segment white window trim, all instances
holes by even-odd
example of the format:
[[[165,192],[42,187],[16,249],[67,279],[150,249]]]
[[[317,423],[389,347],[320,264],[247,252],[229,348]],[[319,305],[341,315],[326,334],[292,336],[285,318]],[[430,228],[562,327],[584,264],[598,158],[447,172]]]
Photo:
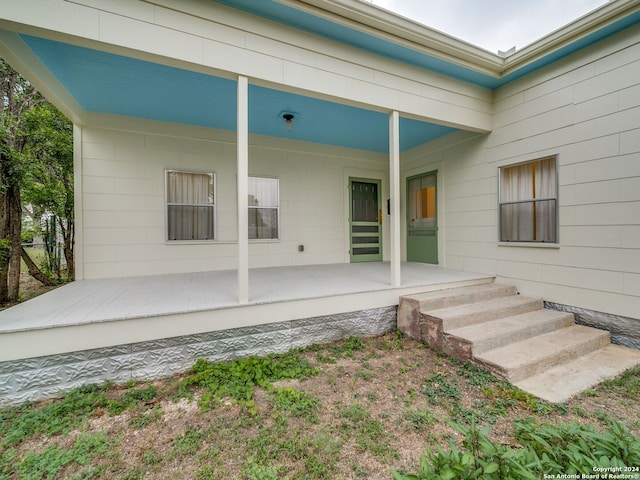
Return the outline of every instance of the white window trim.
[[[217,239],[218,235],[217,197],[217,177],[215,173],[216,172],[200,170],[188,170],[176,168],[164,168],[164,238],[165,244],[172,245],[181,245],[218,243]],[[213,179],[213,205],[210,207],[213,209],[214,221],[214,239],[192,240],[172,240],[168,238],[169,234],[168,213],[169,202],[167,196],[168,180],[168,174],[172,172],[191,174],[203,174],[212,175]]]
[[[254,239],[250,238],[248,239],[249,243],[276,243],[281,241],[281,235],[280,220],[281,216],[280,201],[280,178],[275,176],[264,175],[254,174],[249,174],[249,178],[259,178],[272,179],[277,180],[277,193],[276,191],[277,207],[266,207],[269,208],[275,208],[277,211],[277,238],[263,238],[265,239],[257,238]],[[257,207],[249,205],[248,208],[266,208],[264,207]],[[248,236],[248,230],[247,233]]]

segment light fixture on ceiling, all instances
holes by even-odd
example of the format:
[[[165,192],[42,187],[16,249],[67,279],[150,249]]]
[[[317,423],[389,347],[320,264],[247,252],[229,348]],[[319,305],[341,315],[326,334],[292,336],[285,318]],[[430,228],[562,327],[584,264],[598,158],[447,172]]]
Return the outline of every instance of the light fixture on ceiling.
[[[293,119],[295,118],[295,114],[291,112],[281,112],[280,116],[284,119],[285,123],[285,127],[287,131],[291,131]]]

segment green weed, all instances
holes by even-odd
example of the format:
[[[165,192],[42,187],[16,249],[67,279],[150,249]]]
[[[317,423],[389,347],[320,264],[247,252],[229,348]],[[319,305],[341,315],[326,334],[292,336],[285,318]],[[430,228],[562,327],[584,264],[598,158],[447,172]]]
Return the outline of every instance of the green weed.
[[[408,409],[404,411],[403,416],[404,421],[408,423],[411,428],[417,431],[422,432],[435,425],[435,420],[433,416],[429,410]]]
[[[210,391],[203,395],[201,403],[205,408],[213,401],[225,397],[229,397],[249,407],[253,414],[257,413],[253,400],[255,386],[271,389],[271,382],[280,380],[295,379],[303,379],[316,374],[320,371],[311,365],[306,358],[302,357],[298,352],[294,351],[278,355],[272,354],[265,357],[252,356],[235,360],[230,362],[214,363],[199,359],[189,371],[181,386],[182,390],[186,391],[191,386],[205,387]]]
[[[490,384],[502,383],[495,377],[485,370],[482,369],[475,366],[469,362],[467,362],[462,365],[462,369],[458,370],[457,374],[460,376],[468,379],[469,384],[473,386],[484,387]]]
[[[155,409],[149,412],[143,412],[131,417],[129,421],[129,425],[134,429],[138,429],[146,427],[151,424],[161,420],[162,416],[162,411],[159,409]]]
[[[499,480],[506,479],[539,479],[542,472],[550,478],[557,478],[561,475],[578,477],[582,474],[592,475],[596,467],[613,467],[636,466],[640,463],[640,441],[621,425],[614,422],[610,429],[603,433],[596,433],[592,427],[574,424],[547,425],[529,420],[514,422],[514,434],[522,448],[512,448],[488,439],[488,428],[478,429],[474,426],[470,428],[452,424],[453,428],[465,436],[460,451],[455,441],[450,441],[448,451],[438,446],[433,450],[428,447],[421,458],[418,472],[411,474],[399,471],[391,471],[394,480],[469,479]]]
[[[429,402],[430,403],[435,405],[444,401],[453,400],[459,400],[461,396],[460,392],[456,386],[450,384],[446,378],[443,375],[437,374],[427,378],[423,387],[422,391],[426,396]]]
[[[617,393],[623,397],[632,399],[637,398],[640,394],[640,366],[637,366],[626,371],[616,378],[606,380],[601,384],[601,388],[606,392]]]
[[[398,453],[388,444],[388,435],[378,420],[374,419],[368,411],[358,403],[354,404],[342,410],[340,414],[342,421],[340,427],[343,432],[355,440],[357,448],[361,451],[369,451],[375,456],[383,458],[390,456],[395,457]]]
[[[184,431],[180,436],[173,439],[171,449],[173,456],[191,456],[195,455],[202,445],[204,436],[202,432],[192,425],[187,425]]]
[[[144,388],[135,388],[128,390],[122,394],[118,400],[111,400],[107,402],[107,408],[112,415],[117,415],[128,409],[135,407],[141,404],[145,404],[150,403],[156,399],[158,393],[157,387],[150,385]]]
[[[278,388],[274,390],[273,395],[275,407],[281,410],[290,412],[294,416],[304,418],[312,422],[316,422],[320,403],[318,399],[310,396],[305,392],[294,389],[290,387]]]
[[[108,402],[104,387],[92,385],[75,389],[67,393],[62,399],[46,404],[39,405],[29,404],[14,408],[0,409],[0,447],[6,447],[15,445],[37,434],[54,435],[63,434],[80,427],[97,408],[106,406]]]
[[[66,450],[55,445],[51,446],[40,452],[32,451],[28,452],[24,458],[16,465],[16,472],[20,478],[32,479],[43,478],[55,478],[59,472],[71,463],[76,463],[82,465],[87,465],[97,457],[104,455],[109,452],[111,445],[103,432],[95,435],[83,435],[78,437],[71,449]]]

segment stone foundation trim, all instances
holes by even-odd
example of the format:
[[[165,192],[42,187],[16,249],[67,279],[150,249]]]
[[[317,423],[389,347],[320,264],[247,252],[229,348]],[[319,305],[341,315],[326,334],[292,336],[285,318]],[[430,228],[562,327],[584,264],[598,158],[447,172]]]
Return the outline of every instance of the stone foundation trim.
[[[122,383],[132,379],[149,380],[164,378],[186,371],[199,358],[215,362],[256,355],[266,355],[270,353],[283,353],[294,348],[330,342],[350,337],[367,337],[380,335],[397,327],[397,306],[387,307],[260,325],[164,339],[5,362],[0,362],[0,406],[8,406],[55,397],[64,392],[83,385],[109,382]]]
[[[571,313],[573,313],[577,324],[583,325],[609,331],[611,335],[611,343],[618,344],[627,347],[636,349],[640,349],[640,319],[635,319],[571,306],[544,301],[545,308]]]

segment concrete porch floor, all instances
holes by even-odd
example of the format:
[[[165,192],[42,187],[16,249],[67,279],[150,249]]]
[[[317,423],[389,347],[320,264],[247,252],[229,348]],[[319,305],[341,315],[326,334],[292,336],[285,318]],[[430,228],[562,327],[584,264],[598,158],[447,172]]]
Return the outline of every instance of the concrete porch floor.
[[[20,331],[167,315],[172,315],[246,306],[237,304],[236,293],[237,278],[235,270],[77,281],[0,312],[0,334]],[[390,266],[388,261],[356,264],[338,264],[261,268],[251,269],[249,276],[249,305],[257,305],[381,291],[395,290],[390,284]],[[468,281],[491,280],[487,275],[458,271],[427,264],[404,262],[401,267],[401,290],[406,291]]]

